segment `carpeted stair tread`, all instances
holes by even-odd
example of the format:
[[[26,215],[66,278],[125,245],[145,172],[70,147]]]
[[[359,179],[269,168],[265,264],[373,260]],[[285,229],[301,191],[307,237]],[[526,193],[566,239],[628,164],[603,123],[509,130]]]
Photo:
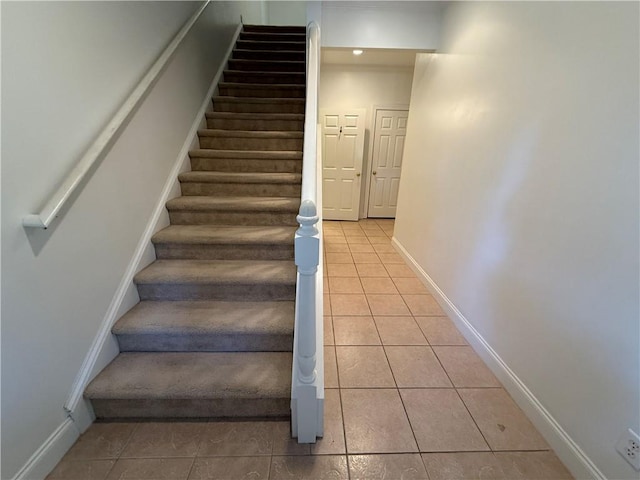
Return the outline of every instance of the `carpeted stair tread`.
[[[200,129],[197,134],[201,137],[216,137],[235,138],[268,139],[303,139],[303,132],[287,131],[249,131],[235,130],[213,129]]]
[[[236,302],[214,301],[144,301],[139,303],[123,316],[115,325],[111,332],[117,335],[222,335],[293,335],[294,302]]]
[[[172,243],[206,245],[224,245],[228,244],[241,245],[278,245],[283,244],[292,246],[296,227],[278,226],[279,227],[230,226],[196,225],[170,225],[154,235],[152,239],[153,243]]]
[[[295,285],[296,279],[296,267],[293,262],[276,260],[262,261],[253,260],[249,261],[239,260],[157,260],[135,275],[134,282],[138,285],[151,284],[160,285],[164,284],[239,285],[272,284]]]
[[[174,399],[178,400],[199,399],[205,400],[222,399],[257,399],[290,397],[292,356],[288,352],[250,352],[228,353],[176,352],[132,352],[122,353],[95,378],[86,389],[86,396],[91,399],[141,399],[149,401]]]
[[[208,112],[204,115],[208,118],[233,119],[244,119],[251,120],[255,119],[270,120],[304,120],[304,114],[286,113],[249,113],[227,112]],[[259,84],[250,84],[254,86]]]
[[[189,151],[190,157],[226,158],[259,159],[273,159],[302,160],[302,152],[297,150],[273,150],[269,151],[247,150],[206,149],[194,149]]]
[[[306,99],[302,98],[281,98],[277,97],[271,98],[235,96],[222,96],[218,95],[213,97],[214,102],[221,102],[245,104],[253,104],[257,105],[268,104],[291,105],[304,105]]]
[[[192,171],[190,172],[185,172],[179,175],[179,181],[186,183],[192,182],[205,183],[219,183],[242,184],[300,184],[301,180],[301,174],[293,173],[252,173],[220,172]]]
[[[183,196],[172,199],[167,202],[167,210],[172,211],[184,210],[193,211],[202,211],[217,210],[249,212],[263,211],[266,212],[297,212],[300,205],[300,200],[295,198],[279,197],[235,197]]]

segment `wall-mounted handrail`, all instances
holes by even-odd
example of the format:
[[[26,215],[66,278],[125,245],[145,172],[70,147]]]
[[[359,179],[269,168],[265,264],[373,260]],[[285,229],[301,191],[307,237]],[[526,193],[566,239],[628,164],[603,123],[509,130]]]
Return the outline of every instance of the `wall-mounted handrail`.
[[[180,44],[209,4],[210,0],[205,0],[202,4],[183,26],[153,64],[116,113],[87,150],[75,166],[71,170],[60,186],[52,195],[38,214],[31,214],[24,217],[22,222],[25,227],[42,228],[48,228],[66,203],[101,156],[103,152],[120,132],[123,126],[144,98],[170,60]]]
[[[321,192],[318,186],[319,177],[318,170],[318,98],[320,55],[320,28],[314,21],[307,26],[307,79],[305,114],[302,177],[301,204],[297,220],[300,226],[295,235],[295,262],[298,267],[296,297],[296,314],[294,334],[294,358],[292,372],[292,434],[297,437],[299,443],[314,443],[323,433],[323,404],[324,392],[322,334],[321,324],[322,320],[322,278],[317,278],[320,265],[322,241],[320,232],[317,227],[321,213]]]

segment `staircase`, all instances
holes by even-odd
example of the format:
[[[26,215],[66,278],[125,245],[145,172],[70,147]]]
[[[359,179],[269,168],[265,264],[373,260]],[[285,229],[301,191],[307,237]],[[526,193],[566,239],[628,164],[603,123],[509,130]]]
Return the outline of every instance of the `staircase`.
[[[206,114],[207,129],[199,131],[200,148],[190,152],[192,171],[179,174],[182,196],[166,202],[171,224],[153,237],[157,260],[134,277],[141,301],[113,326],[121,352],[88,386],[84,396],[91,400],[97,419],[272,417],[289,416],[296,276],[293,243],[300,198],[305,90],[305,27],[244,26],[213,101],[213,112]]]

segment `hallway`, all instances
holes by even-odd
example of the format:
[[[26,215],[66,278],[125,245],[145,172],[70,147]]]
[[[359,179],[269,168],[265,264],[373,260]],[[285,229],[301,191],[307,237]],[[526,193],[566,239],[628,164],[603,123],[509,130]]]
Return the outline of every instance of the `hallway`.
[[[553,452],[446,316],[422,284],[391,246],[393,220],[365,220],[358,222],[325,222],[325,436],[315,446],[299,445],[289,439],[289,422],[248,422],[96,423],[78,441],[47,479],[83,480],[114,479],[307,479],[421,479],[440,480],[469,479],[568,479],[572,478]]]

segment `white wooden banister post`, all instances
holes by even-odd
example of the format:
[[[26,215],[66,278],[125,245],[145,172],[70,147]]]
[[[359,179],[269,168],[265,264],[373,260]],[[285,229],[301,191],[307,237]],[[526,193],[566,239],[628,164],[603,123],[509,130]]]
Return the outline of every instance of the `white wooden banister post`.
[[[298,384],[293,386],[296,388],[298,406],[296,410],[297,420],[297,434],[299,443],[308,443],[315,442],[317,430],[317,416],[318,410],[316,376],[316,320],[316,277],[319,261],[319,232],[316,226],[319,220],[314,202],[310,200],[302,200],[297,220],[300,226],[295,235],[295,260],[298,270],[298,304],[299,310],[297,339],[298,339],[296,362],[299,370]]]

